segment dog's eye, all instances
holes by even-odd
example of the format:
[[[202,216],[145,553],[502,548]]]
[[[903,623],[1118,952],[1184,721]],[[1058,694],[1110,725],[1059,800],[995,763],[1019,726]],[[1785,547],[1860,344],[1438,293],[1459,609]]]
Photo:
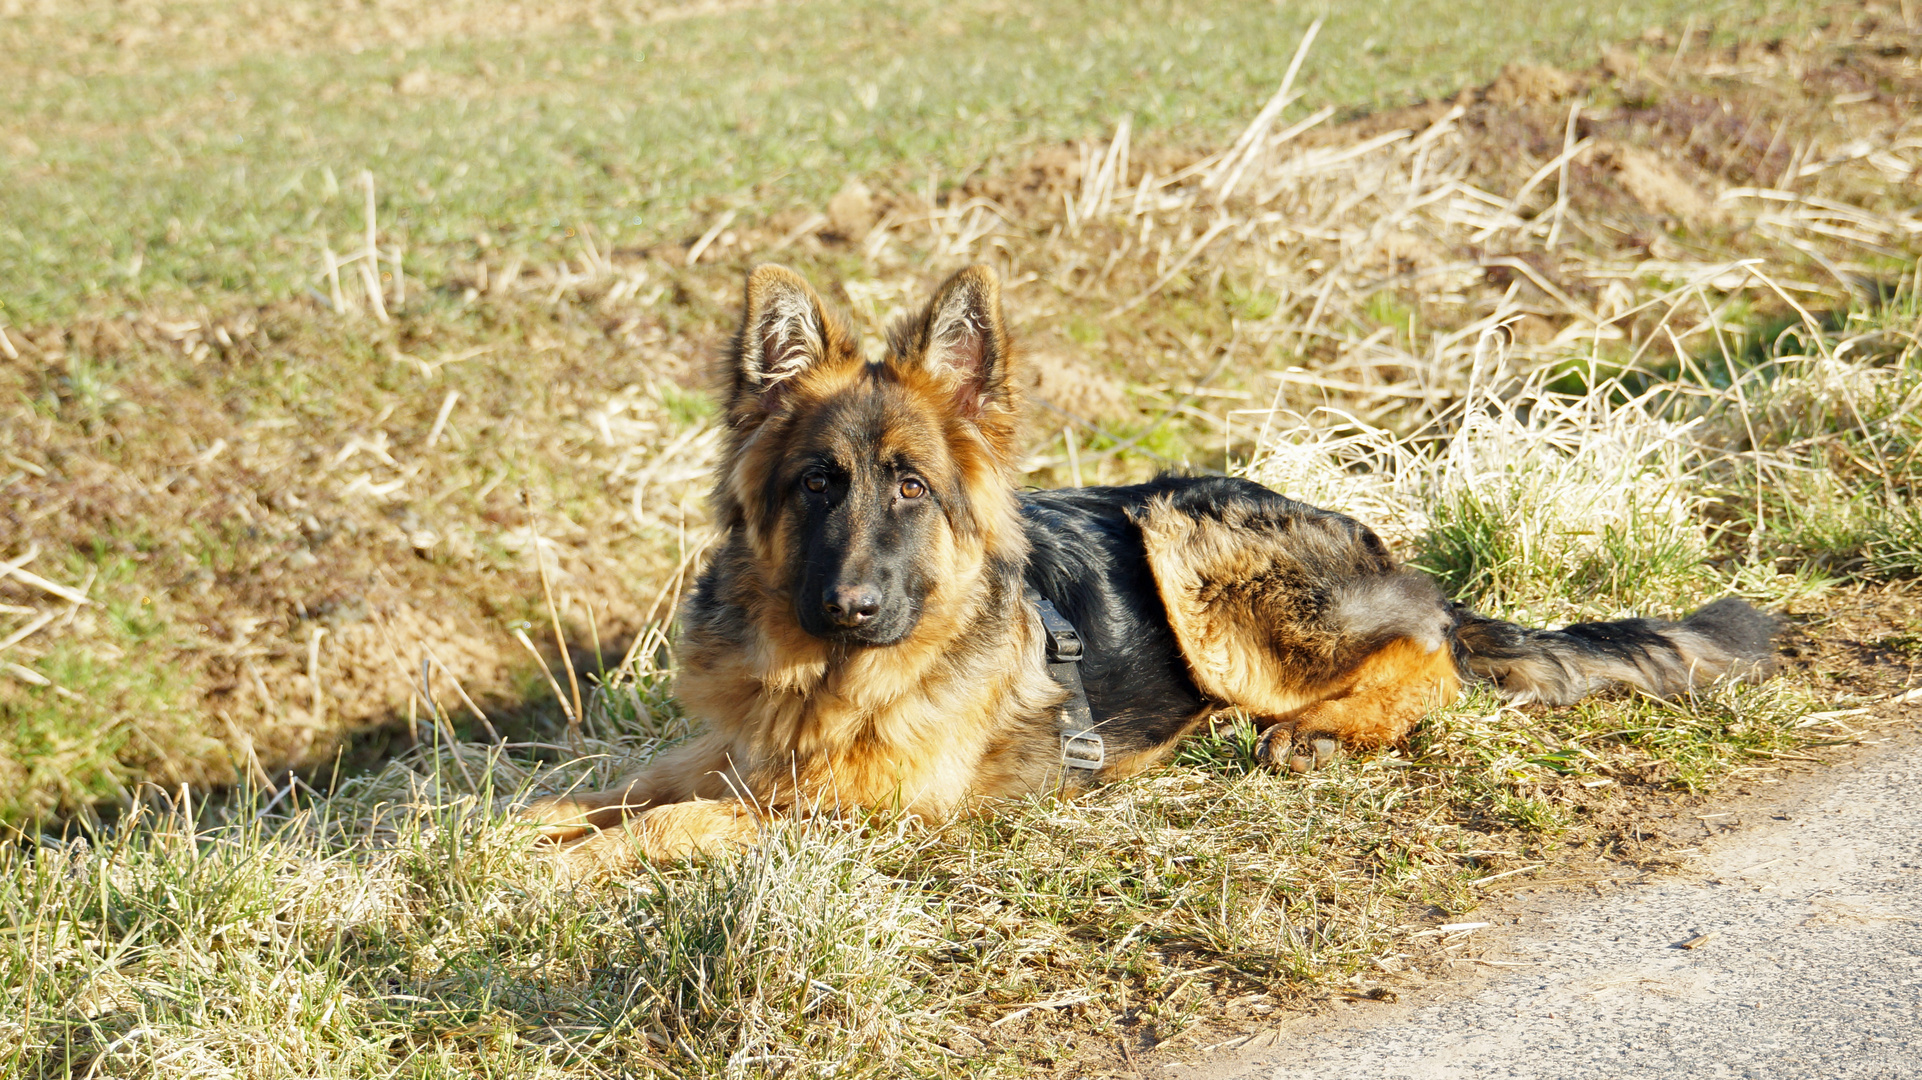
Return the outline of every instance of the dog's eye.
[[[901,496],[906,499],[917,499],[926,493],[926,486],[919,478],[909,477],[902,481],[899,488]]]
[[[821,493],[827,489],[829,481],[825,473],[816,471],[805,474],[802,480],[803,485],[810,493]]]

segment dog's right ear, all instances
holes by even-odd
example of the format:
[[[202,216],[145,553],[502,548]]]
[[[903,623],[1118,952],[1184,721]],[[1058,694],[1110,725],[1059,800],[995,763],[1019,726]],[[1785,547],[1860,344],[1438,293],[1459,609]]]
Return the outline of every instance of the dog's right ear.
[[[728,411],[736,419],[771,413],[780,407],[785,391],[799,375],[828,358],[831,349],[844,348],[845,331],[825,313],[819,297],[803,278],[785,267],[769,264],[754,268],[747,280],[743,320],[732,349]]]

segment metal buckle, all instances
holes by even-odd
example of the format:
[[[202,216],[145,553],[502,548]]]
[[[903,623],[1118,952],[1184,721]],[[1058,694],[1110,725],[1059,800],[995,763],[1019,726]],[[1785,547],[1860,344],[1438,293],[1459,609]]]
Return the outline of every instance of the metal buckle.
[[[1105,761],[1105,746],[1101,736],[1090,730],[1064,731],[1060,734],[1062,763],[1065,767],[1093,771],[1101,769]]]
[[[1074,626],[1061,616],[1053,604],[1037,593],[1035,597],[1037,610],[1040,616],[1046,638],[1047,659],[1050,663],[1075,662],[1082,658],[1083,650],[1081,639]]]

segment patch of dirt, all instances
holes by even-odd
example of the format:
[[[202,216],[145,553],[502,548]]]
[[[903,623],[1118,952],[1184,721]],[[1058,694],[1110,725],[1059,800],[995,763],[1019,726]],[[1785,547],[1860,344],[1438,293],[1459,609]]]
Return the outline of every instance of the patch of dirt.
[[[1552,67],[1532,65],[1511,65],[1479,93],[1481,100],[1493,105],[1505,107],[1550,105],[1566,101],[1582,89],[1583,81],[1579,76]]]
[[[1688,178],[1681,168],[1669,163],[1652,150],[1603,142],[1595,154],[1596,168],[1613,171],[1615,182],[1649,214],[1675,217],[1694,227],[1720,222],[1721,218],[1710,195]]]

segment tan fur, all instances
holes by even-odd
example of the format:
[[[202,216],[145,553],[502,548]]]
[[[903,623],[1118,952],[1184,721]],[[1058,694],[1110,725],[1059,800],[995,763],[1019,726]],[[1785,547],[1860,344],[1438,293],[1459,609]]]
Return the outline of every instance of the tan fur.
[[[1375,651],[1336,686],[1324,687],[1324,698],[1277,718],[1291,735],[1303,737],[1332,737],[1357,748],[1381,747],[1399,741],[1424,714],[1452,702],[1460,692],[1462,683],[1447,649],[1431,650],[1421,643],[1401,638]]]
[[[544,837],[556,841],[576,840],[590,832],[618,827],[625,819],[649,807],[698,798],[724,798],[741,784],[732,773],[725,743],[709,735],[659,754],[646,770],[629,777],[614,788],[599,792],[564,795],[544,800],[526,810],[522,816],[539,824]]]
[[[1280,723],[1282,733],[1303,739],[1334,738],[1358,747],[1384,746],[1401,739],[1426,712],[1453,701],[1462,686],[1440,625],[1422,628],[1420,636],[1399,636],[1378,644],[1358,644],[1320,620],[1313,608],[1328,598],[1308,588],[1333,579],[1327,564],[1349,560],[1374,561],[1373,537],[1308,521],[1294,523],[1289,531],[1247,527],[1248,523],[1200,519],[1175,511],[1163,501],[1137,516],[1160,595],[1197,684],[1210,696],[1244,706],[1263,724]],[[1389,582],[1395,575],[1384,554],[1379,560],[1378,577]],[[1351,594],[1367,590],[1368,578],[1344,585]]]
[[[558,851],[563,866],[572,874],[616,873],[632,865],[638,859],[653,861],[677,860],[752,844],[761,827],[759,814],[754,806],[733,798],[718,799],[698,798],[653,807],[631,815],[624,821],[590,833]]]
[[[1204,693],[1221,700],[1241,702],[1257,714],[1287,716],[1316,698],[1316,689],[1285,668],[1267,640],[1267,597],[1261,594],[1223,596],[1224,585],[1248,581],[1293,562],[1288,551],[1262,551],[1222,524],[1200,521],[1158,505],[1139,519],[1157,586],[1178,639],[1193,646],[1184,649],[1192,673]]]
[[[1201,519],[1180,512],[1161,501],[1136,516],[1161,597],[1198,685],[1211,697],[1239,704],[1257,714],[1280,717],[1343,691],[1363,660],[1344,624],[1334,626],[1315,609],[1328,599],[1314,590],[1329,580],[1343,581],[1354,574],[1352,563],[1378,563],[1378,577],[1393,576],[1385,551],[1377,557],[1373,534],[1346,532],[1314,521],[1292,522],[1286,531],[1252,526],[1248,521]],[[1420,639],[1422,650],[1448,658],[1440,623]]]

